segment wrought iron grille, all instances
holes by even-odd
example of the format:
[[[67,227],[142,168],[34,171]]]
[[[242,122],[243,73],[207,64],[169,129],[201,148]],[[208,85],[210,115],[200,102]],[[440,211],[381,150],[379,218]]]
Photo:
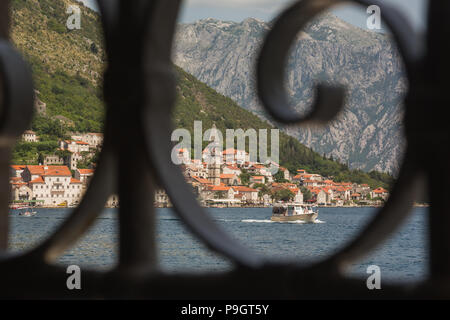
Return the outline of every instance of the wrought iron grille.
[[[25,253],[13,254],[6,251],[8,235],[9,160],[14,143],[31,122],[33,107],[33,88],[29,69],[8,39],[8,1],[0,1],[0,70],[1,74],[0,169],[0,298],[187,298],[191,299],[250,298],[284,299],[319,298],[450,298],[450,218],[447,197],[449,189],[449,145],[450,131],[444,110],[450,103],[446,88],[449,83],[450,65],[446,43],[450,36],[450,1],[430,0],[425,54],[419,57],[417,38],[400,12],[374,0],[353,0],[357,4],[381,6],[385,21],[392,31],[405,65],[409,88],[405,101],[405,132],[408,144],[404,162],[389,200],[367,227],[348,245],[322,262],[307,267],[302,263],[274,263],[257,256],[232,239],[218,227],[196,201],[181,172],[170,160],[171,113],[175,98],[175,83],[170,56],[180,0],[98,0],[108,58],[108,66],[104,76],[104,95],[107,108],[104,146],[95,175],[81,203],[61,226],[43,242]],[[268,114],[282,123],[329,122],[343,105],[344,89],[321,85],[317,87],[317,96],[311,113],[305,117],[298,116],[288,105],[283,85],[283,73],[288,51],[297,34],[313,16],[343,1],[337,0],[302,0],[292,5],[279,16],[266,38],[258,61],[257,74],[259,96]],[[429,213],[429,253],[430,273],[426,281],[409,285],[383,284],[382,290],[369,291],[364,280],[348,278],[343,273],[344,268],[370,252],[398,228],[406,218],[425,181],[429,187],[424,191],[429,197],[431,205]],[[152,195],[157,184],[166,190],[177,214],[192,233],[213,251],[229,259],[235,266],[232,271],[212,274],[168,274],[158,268],[155,240],[155,212]],[[111,271],[83,270],[83,289],[70,291],[66,286],[66,267],[54,264],[55,260],[86,232],[101,212],[107,199],[115,191],[120,197],[119,222],[119,255],[117,267]]]

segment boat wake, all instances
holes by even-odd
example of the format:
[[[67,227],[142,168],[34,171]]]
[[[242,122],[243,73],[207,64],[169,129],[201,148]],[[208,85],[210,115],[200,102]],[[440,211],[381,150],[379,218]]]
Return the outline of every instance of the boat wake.
[[[264,220],[256,219],[243,219],[245,220],[241,220],[241,222],[248,223],[276,223],[295,224],[307,224],[311,222],[301,221],[285,221],[283,222],[273,221],[269,219],[262,219]],[[324,221],[322,221],[318,219],[311,223],[317,224],[324,223],[326,222]]]

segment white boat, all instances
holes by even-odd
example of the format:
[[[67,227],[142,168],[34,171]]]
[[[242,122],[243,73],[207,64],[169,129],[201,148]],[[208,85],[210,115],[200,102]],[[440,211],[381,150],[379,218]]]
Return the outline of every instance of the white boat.
[[[18,215],[20,216],[29,217],[36,215],[37,212],[36,211],[32,211],[29,207],[22,207],[17,209],[20,209],[18,210],[25,209],[25,211],[20,211]]]
[[[314,211],[312,206],[303,205],[297,204],[284,205],[280,204],[276,204],[273,208],[272,213],[271,220],[278,222],[290,222],[295,221],[314,222],[318,217],[318,210]]]

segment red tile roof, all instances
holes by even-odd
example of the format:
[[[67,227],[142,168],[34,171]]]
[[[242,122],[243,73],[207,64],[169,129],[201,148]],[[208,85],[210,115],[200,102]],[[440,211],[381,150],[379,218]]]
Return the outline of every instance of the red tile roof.
[[[381,187],[380,187],[376,189],[375,188],[374,193],[380,194],[383,193],[387,193],[388,191]]]
[[[95,170],[93,169],[77,169],[80,174],[93,174]]]
[[[237,191],[240,192],[258,192],[258,190],[251,188],[243,186],[233,186],[232,188]]]
[[[212,184],[209,180],[195,176],[192,176],[193,179],[202,184]]]
[[[14,182],[10,184],[13,184],[11,185],[18,186],[27,185],[27,183],[23,182]]]
[[[235,175],[233,174],[221,174],[220,177],[220,179],[231,179],[235,177]]]
[[[208,186],[209,190],[214,191],[227,191],[231,188],[230,187],[222,186],[209,186],[209,188]]]
[[[68,167],[63,167],[61,168],[50,168],[47,170],[44,171],[46,172],[42,175],[45,176],[70,176],[72,175],[71,172]]]
[[[43,184],[45,183],[42,177],[39,177],[29,182],[31,184]]]
[[[82,182],[76,179],[72,178],[71,179],[70,183],[79,184],[83,183]]]
[[[28,165],[27,168],[29,171],[31,175],[52,176],[71,176],[71,172],[67,166],[54,166],[32,165]]]
[[[256,164],[252,165],[252,168],[258,169],[262,169],[266,167],[264,166],[259,164]]]
[[[11,167],[15,170],[24,170],[26,167],[26,165],[11,165]]]

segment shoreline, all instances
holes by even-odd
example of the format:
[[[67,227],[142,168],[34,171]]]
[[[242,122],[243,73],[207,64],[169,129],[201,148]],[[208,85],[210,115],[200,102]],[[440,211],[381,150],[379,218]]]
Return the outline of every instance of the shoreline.
[[[318,205],[317,208],[382,208],[384,205],[348,205],[336,206],[322,205]],[[272,208],[272,206],[262,205],[254,205],[252,206],[200,206],[203,208],[209,208],[230,209],[253,208]],[[33,207],[28,207],[31,209],[74,209],[77,207],[66,207],[44,206],[35,206]],[[431,205],[425,204],[418,204],[413,206],[413,208],[427,208]],[[172,206],[154,206],[154,208],[172,208]],[[119,207],[109,207],[105,206],[104,209],[119,209]],[[11,210],[19,210],[21,209],[8,208]]]

